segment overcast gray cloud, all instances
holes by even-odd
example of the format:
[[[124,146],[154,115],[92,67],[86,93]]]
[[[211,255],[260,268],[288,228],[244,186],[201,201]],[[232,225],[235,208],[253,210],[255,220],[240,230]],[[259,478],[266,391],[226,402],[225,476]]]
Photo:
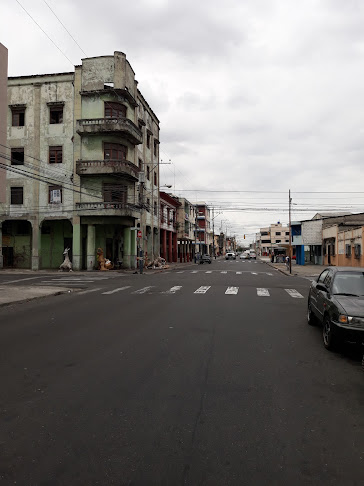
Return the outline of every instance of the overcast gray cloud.
[[[363,98],[364,3],[352,0],[305,0],[226,0],[223,4],[219,1],[139,0],[128,2],[113,0],[103,5],[96,1],[46,0],[88,56],[108,55],[117,50],[125,52],[135,72],[139,87],[161,122],[161,158],[165,161],[171,160],[174,165],[161,167],[162,184],[174,184],[177,192],[194,200],[205,200],[218,206],[229,205],[236,208],[287,207],[288,189],[292,189],[294,201],[312,209],[311,213],[303,213],[296,207],[295,219],[308,218],[319,209],[348,207],[349,201],[355,201],[356,209],[364,209],[364,198],[354,200],[352,192],[362,190],[364,117],[360,102]],[[85,56],[53,15],[43,0],[19,0],[69,59],[60,53],[14,0],[4,0],[1,9],[2,25],[0,41],[9,48],[9,75],[17,75],[69,71]],[[255,232],[257,228],[279,220],[288,222],[287,211],[224,212],[216,221],[218,228],[220,219],[229,219],[230,230],[239,234]],[[299,191],[332,191],[344,191],[348,195],[303,195]],[[201,192],[208,189],[235,191],[264,191],[260,193],[239,193]],[[269,191],[285,191],[281,195]]]

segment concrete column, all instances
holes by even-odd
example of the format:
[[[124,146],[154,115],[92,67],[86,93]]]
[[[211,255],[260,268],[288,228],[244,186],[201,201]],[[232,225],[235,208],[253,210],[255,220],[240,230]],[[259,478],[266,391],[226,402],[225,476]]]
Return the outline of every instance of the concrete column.
[[[177,254],[177,233],[173,233],[172,236],[173,234],[172,240],[173,238],[173,262],[177,262],[178,261]]]
[[[96,257],[95,238],[96,230],[94,225],[89,224],[87,227],[87,271],[91,271],[95,268],[97,261]]]
[[[159,233],[155,234],[154,233],[154,228],[153,230],[153,260],[157,258],[160,254],[160,248],[159,237]]]
[[[179,242],[178,249],[180,262],[182,263],[183,259],[183,242],[182,240]]]
[[[137,255],[137,245],[136,230],[131,230],[130,233],[131,244],[130,259],[130,264],[131,268],[137,268]]]
[[[161,257],[167,260],[167,234],[166,230],[161,230],[162,232],[162,253]]]
[[[39,255],[41,251],[41,232],[39,227],[39,223],[40,222],[36,221],[32,224],[32,250],[31,269],[34,270],[39,270],[40,266],[39,257]]]
[[[171,231],[169,231],[168,234],[168,241],[169,245],[168,250],[168,261],[171,262],[173,261],[173,242],[172,237],[173,235]]]
[[[0,222],[0,269],[3,268],[3,261],[2,244],[2,222]]]
[[[73,226],[73,237],[72,241],[73,245],[72,250],[72,266],[73,270],[81,270],[82,262],[81,239],[81,224],[79,223],[74,223]]]
[[[130,227],[126,227],[125,229],[124,227],[124,251],[123,264],[124,268],[130,269],[131,267],[131,231]]]

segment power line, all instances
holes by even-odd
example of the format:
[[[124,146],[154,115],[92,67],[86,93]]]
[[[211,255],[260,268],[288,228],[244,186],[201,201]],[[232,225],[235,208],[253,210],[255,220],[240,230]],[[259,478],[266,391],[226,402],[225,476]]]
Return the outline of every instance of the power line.
[[[74,65],[74,64],[67,56],[58,46],[52,39],[37,22],[31,15],[23,6],[19,1],[20,0],[16,0],[16,1],[20,6],[33,21],[38,27],[46,36],[52,43],[61,53],[72,65],[73,67]]]

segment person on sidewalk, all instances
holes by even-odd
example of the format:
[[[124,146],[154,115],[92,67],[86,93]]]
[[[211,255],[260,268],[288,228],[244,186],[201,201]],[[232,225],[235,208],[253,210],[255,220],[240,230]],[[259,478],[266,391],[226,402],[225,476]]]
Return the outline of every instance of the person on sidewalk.
[[[287,254],[285,261],[286,265],[288,271],[290,267],[290,258]]]

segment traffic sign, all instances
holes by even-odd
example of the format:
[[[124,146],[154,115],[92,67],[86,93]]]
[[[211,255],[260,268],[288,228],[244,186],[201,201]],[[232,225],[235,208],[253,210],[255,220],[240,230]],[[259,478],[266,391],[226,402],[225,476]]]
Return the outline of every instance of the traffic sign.
[[[140,230],[137,231],[137,236],[138,238],[142,238],[142,231]]]

